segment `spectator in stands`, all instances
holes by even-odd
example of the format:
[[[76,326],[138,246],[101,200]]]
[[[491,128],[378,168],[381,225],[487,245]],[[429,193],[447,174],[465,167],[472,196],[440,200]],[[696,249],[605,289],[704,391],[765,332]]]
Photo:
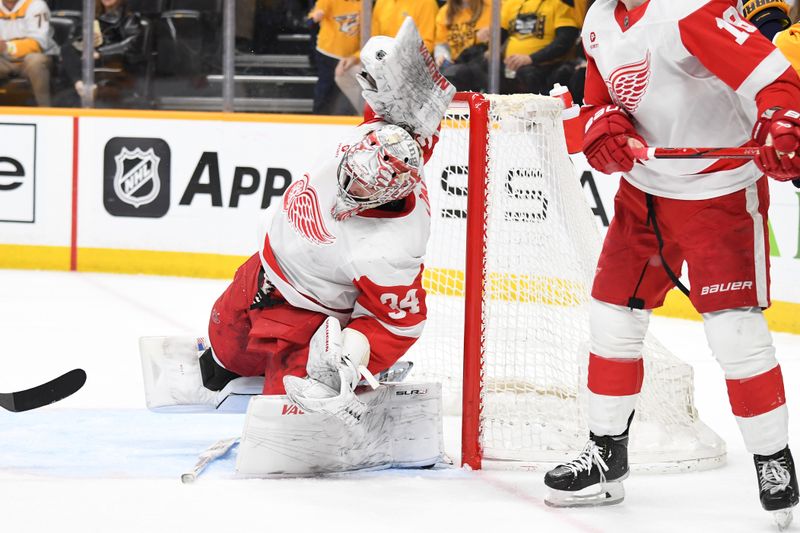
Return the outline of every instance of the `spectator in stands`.
[[[315,55],[315,61],[318,78],[314,93],[313,114],[331,114],[333,101],[338,92],[335,80],[336,67],[341,60],[357,53],[360,47],[360,26],[359,22],[362,7],[361,0],[318,0],[308,17],[319,25]]]
[[[95,66],[121,69],[123,75],[141,50],[143,30],[140,16],[128,8],[126,0],[98,0],[95,13],[95,29],[92,45],[94,49]],[[82,79],[82,56],[83,44],[82,40],[77,40],[62,47],[61,53],[64,72],[79,95],[85,90]]]
[[[501,78],[501,93],[531,93],[544,94],[548,93],[553,84],[552,75],[555,69],[574,53],[579,35],[579,25],[575,17],[574,8],[563,0],[504,0],[501,12],[501,24],[503,36],[503,59],[504,67]],[[478,40],[488,40],[490,30],[484,29],[478,33]]]
[[[371,36],[381,35],[395,37],[407,15],[412,17],[425,44],[429,51],[433,53],[435,29],[435,20],[439,7],[436,0],[376,0],[373,10],[371,25]],[[364,101],[361,95],[361,88],[355,76],[360,72],[361,66],[358,54],[353,54],[341,60],[336,67],[335,80],[337,85],[345,95],[353,106],[355,114],[360,115],[364,107]]]
[[[436,17],[434,58],[443,75],[460,91],[484,91],[488,88],[474,82],[486,79],[487,62],[484,55],[488,48],[487,42],[478,40],[478,30],[488,29],[491,23],[491,0],[449,0],[440,8]],[[483,36],[488,38],[484,31]]]
[[[0,80],[15,76],[22,76],[29,80],[38,106],[50,106],[50,59],[47,55],[55,52],[55,47],[52,40],[50,24],[50,11],[44,0],[1,0],[0,5]]]
[[[567,86],[573,98],[573,101],[579,104],[583,104],[584,87],[587,63],[582,45],[577,45],[577,57],[571,60],[566,61],[560,66],[555,69],[551,77],[553,82]],[[589,7],[593,4],[594,0],[561,0],[574,8],[575,20],[582,26]]]
[[[587,12],[594,0],[561,0],[566,4],[574,8],[575,20],[581,28]]]

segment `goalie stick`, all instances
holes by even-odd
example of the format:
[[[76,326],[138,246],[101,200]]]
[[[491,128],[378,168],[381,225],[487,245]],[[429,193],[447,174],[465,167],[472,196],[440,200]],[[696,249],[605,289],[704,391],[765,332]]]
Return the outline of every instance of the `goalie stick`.
[[[238,442],[239,438],[236,437],[232,438],[219,440],[200,454],[196,463],[190,471],[186,472],[181,475],[181,482],[185,484],[193,483],[203,470],[212,462],[226,455],[234,445]]]
[[[81,369],[74,369],[48,382],[26,390],[8,393],[0,393],[0,407],[12,412],[22,412],[42,407],[61,400],[77,392],[86,382],[86,372]]]

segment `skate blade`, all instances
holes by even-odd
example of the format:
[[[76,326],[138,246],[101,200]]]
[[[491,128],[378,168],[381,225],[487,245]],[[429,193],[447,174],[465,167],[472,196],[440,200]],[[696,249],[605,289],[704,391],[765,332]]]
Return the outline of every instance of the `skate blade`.
[[[791,523],[793,519],[793,514],[791,508],[774,511],[772,513],[779,530],[782,531],[788,528]]]
[[[582,507],[592,507],[612,505],[620,503],[624,500],[625,493],[623,485],[621,481],[603,483],[599,487],[595,486],[591,486],[579,491],[572,492],[553,489],[548,489],[548,493],[545,499],[545,504],[551,507],[565,508]]]

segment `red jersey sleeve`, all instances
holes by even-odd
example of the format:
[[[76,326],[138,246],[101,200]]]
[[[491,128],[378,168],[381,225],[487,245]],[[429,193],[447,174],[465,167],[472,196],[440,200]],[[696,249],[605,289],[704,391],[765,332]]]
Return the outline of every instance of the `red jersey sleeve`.
[[[365,277],[354,280],[354,284],[360,292],[355,305],[351,321],[347,327],[358,330],[369,339],[371,355],[368,367],[371,372],[376,373],[389,367],[404,355],[422,333],[427,315],[426,294],[422,284],[423,267],[411,284],[402,286],[382,286]]]
[[[797,109],[800,104],[800,80],[783,54],[751,24],[743,19],[733,3],[728,0],[712,0],[678,22],[681,41],[688,51],[710,71],[744,98],[756,100],[760,114],[765,109],[775,106]]]

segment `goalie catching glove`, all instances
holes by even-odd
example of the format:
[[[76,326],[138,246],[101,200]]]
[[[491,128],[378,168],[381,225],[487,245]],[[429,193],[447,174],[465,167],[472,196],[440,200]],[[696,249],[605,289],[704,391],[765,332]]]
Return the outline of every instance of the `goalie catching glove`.
[[[753,140],[760,146],[759,151],[754,160],[759,169],[765,174],[779,181],[789,181],[800,177],[800,158],[796,157],[796,152],[800,144],[800,114],[796,111],[777,108],[770,108],[765,111],[755,124],[752,135]]]
[[[365,45],[361,52],[362,71],[356,78],[362,89],[362,95],[373,111],[387,122],[400,126],[418,136],[420,144],[433,141],[445,112],[457,90],[438,70],[411,17],[406,17],[396,37],[374,36]]]
[[[367,406],[356,397],[354,391],[360,379],[359,368],[365,367],[369,359],[369,342],[363,334],[353,329],[342,330],[337,319],[329,316],[311,338],[307,366],[308,377],[284,376],[283,381],[287,396],[304,411],[315,413],[325,413],[335,416],[348,425],[356,425],[367,411]]]

